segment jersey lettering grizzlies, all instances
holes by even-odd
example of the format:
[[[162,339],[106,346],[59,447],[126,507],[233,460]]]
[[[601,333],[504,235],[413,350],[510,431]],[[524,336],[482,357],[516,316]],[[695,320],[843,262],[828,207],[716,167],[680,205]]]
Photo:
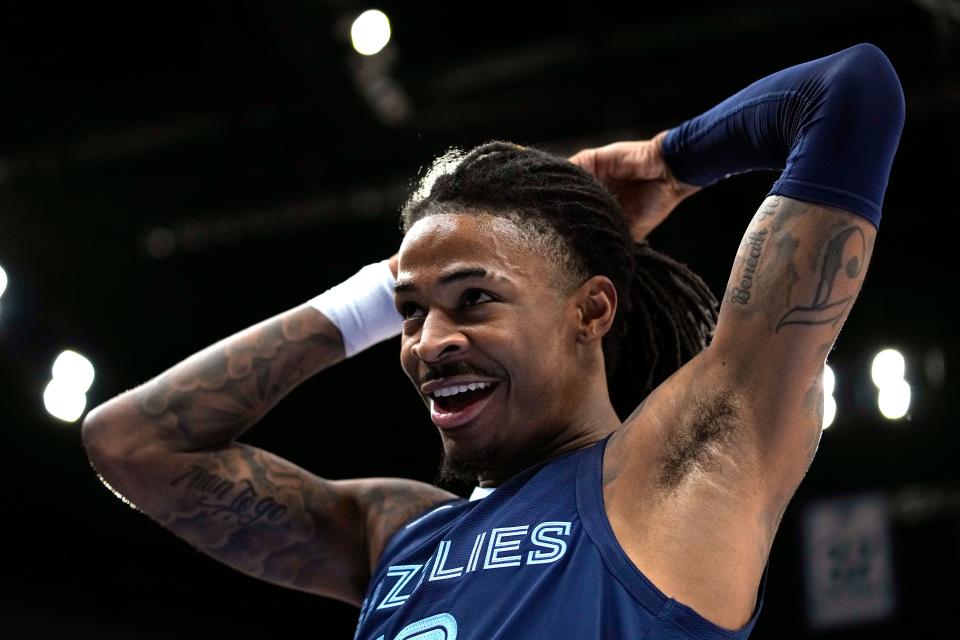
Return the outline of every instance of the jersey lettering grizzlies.
[[[730,632],[708,621],[686,605],[666,596],[633,565],[614,537],[603,507],[601,477],[604,441],[558,457],[524,471],[478,501],[457,500],[438,505],[399,528],[388,543],[371,580],[361,610],[355,640],[424,640],[623,639],[640,640],[705,639],[746,640],[762,607],[766,570],[762,579],[756,608],[750,621],[740,630]]]

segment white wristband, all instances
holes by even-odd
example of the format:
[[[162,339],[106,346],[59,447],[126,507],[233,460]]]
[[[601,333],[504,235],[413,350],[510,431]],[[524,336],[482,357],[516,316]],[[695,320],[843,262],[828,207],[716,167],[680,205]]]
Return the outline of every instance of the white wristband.
[[[400,334],[402,330],[402,317],[395,308],[393,287],[395,279],[389,267],[389,259],[365,266],[345,281],[331,288],[308,302],[312,306],[327,316],[340,331],[343,337],[345,356],[349,358],[377,343]]]

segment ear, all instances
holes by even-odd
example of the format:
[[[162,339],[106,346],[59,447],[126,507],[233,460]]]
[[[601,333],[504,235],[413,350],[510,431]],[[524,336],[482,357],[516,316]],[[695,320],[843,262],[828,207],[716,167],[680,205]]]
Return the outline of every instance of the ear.
[[[601,275],[597,275],[588,279],[581,285],[576,294],[579,316],[579,324],[577,338],[578,342],[585,344],[601,340],[611,327],[615,316],[618,301],[616,288],[608,277]]]

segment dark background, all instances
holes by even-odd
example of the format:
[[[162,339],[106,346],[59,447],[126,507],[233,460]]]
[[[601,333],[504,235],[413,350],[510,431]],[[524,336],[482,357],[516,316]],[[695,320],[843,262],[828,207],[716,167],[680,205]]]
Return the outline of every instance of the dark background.
[[[580,3],[378,3],[392,20],[393,39],[385,53],[361,60],[343,34],[365,5],[342,1],[95,5],[84,3],[3,4],[0,13],[0,262],[11,281],[0,303],[0,516],[0,635],[7,637],[136,638],[261,637],[307,632],[314,637],[351,638],[357,614],[352,607],[258,582],[202,555],[113,497],[90,470],[80,443],[79,423],[66,424],[46,414],[41,397],[57,352],[72,347],[90,358],[98,371],[87,408],[142,382],[215,340],[304,301],[399,247],[397,209],[419,169],[452,144],[467,147],[497,137],[566,153],[616,140],[646,137],[696,114],[764,74],[865,41],[881,46],[898,70],[906,95],[907,120],[887,192],[881,233],[862,294],[829,360],[838,375],[838,416],[787,513],[774,547],[766,603],[753,638],[872,638],[896,635],[956,637],[947,625],[957,597],[960,539],[955,387],[960,353],[955,331],[954,194],[960,168],[960,2],[945,0],[888,1]],[[398,364],[397,340],[391,340],[304,383],[244,438],[329,478],[392,474],[432,481],[440,440]],[[876,490],[889,499],[897,586],[897,609],[887,621],[816,632],[807,621],[799,516],[812,500]],[[766,172],[730,179],[685,202],[651,240],[700,272],[717,294],[722,292],[741,234],[776,175]],[[890,345],[905,352],[914,403],[906,419],[890,422],[878,414],[868,373],[873,353]],[[928,364],[941,356],[946,378],[931,375]]]

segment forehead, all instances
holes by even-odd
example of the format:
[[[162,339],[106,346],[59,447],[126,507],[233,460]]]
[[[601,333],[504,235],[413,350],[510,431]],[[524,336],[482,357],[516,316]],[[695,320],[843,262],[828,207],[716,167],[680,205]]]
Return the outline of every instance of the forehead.
[[[527,250],[527,243],[518,227],[511,221],[502,217],[481,213],[442,213],[428,216],[416,222],[405,235],[399,251],[399,280],[418,280],[429,271],[440,271],[450,264],[458,263],[482,266],[501,272],[512,279],[543,278],[546,267],[542,258]]]

